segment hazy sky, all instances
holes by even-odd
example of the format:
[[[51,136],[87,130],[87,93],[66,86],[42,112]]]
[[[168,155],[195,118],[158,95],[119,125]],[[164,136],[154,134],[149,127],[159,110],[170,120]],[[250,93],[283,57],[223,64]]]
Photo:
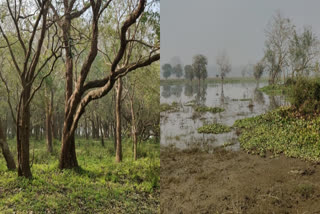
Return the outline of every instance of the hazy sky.
[[[268,23],[277,10],[280,10],[283,15],[291,19],[298,29],[306,25],[310,25],[320,39],[320,0],[161,0],[161,63],[169,62],[172,57],[179,56],[184,64],[191,63],[193,55],[200,53],[208,56],[209,65],[214,65],[217,54],[224,50],[229,54],[233,66],[245,65],[249,62],[255,62],[263,56],[263,51],[265,38],[264,31]]]

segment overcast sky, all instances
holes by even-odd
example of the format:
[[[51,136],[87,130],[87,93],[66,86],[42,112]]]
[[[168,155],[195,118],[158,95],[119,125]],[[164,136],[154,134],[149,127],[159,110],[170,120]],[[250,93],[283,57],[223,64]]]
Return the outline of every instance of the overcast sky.
[[[214,65],[217,54],[224,50],[229,54],[233,66],[245,65],[249,62],[253,63],[260,59],[263,55],[263,51],[265,38],[264,31],[268,23],[277,10],[280,10],[283,15],[291,19],[298,29],[309,24],[320,38],[320,0],[161,0],[161,64],[168,62],[175,56],[179,56],[184,65],[192,62],[192,56],[200,53],[208,56],[209,65]]]

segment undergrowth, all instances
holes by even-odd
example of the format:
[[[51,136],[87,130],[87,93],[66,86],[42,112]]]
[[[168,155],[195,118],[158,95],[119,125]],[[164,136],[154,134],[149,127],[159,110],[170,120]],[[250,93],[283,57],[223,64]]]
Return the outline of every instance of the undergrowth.
[[[115,163],[113,144],[111,141],[105,142],[105,147],[101,146],[100,141],[77,139],[76,142],[78,160],[80,167],[76,169],[64,170],[62,171],[58,169],[59,147],[59,142],[55,142],[54,149],[54,153],[50,156],[46,151],[46,147],[44,141],[31,141],[30,155],[33,163],[32,167],[33,179],[17,178],[17,171],[8,171],[3,157],[4,156],[0,155],[0,213],[44,213],[159,213],[160,179],[160,154],[159,143],[153,142],[142,142],[139,146],[139,157],[137,161],[133,161],[132,146],[130,139],[123,142],[123,162],[119,164]],[[8,142],[14,154],[16,154],[15,143],[13,140]]]

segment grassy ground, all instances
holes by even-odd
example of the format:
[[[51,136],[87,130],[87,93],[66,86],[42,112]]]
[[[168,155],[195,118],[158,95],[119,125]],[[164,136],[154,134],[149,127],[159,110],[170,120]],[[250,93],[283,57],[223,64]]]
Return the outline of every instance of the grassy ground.
[[[292,107],[283,107],[268,113],[251,118],[249,118],[235,121],[234,127],[242,128],[242,132],[239,138],[242,148],[252,153],[260,154],[261,156],[265,156],[268,151],[275,155],[282,153],[288,157],[292,157],[304,159],[317,162],[320,162],[320,137],[319,133],[320,129],[320,115],[315,114],[313,115],[301,115],[295,111]]]
[[[58,169],[58,152],[60,147],[58,142],[55,143],[53,155],[48,155],[43,141],[31,142],[31,158],[33,162],[32,168],[33,178],[32,180],[17,177],[17,171],[7,171],[4,159],[0,154],[0,213],[33,213],[65,213],[160,213],[159,203],[160,191],[160,154],[159,143],[151,142],[144,142],[138,147],[140,156],[138,161],[134,162],[132,156],[132,145],[128,139],[123,144],[123,155],[124,159],[122,163],[116,165],[114,155],[113,142],[105,142],[106,147],[102,147],[99,141],[88,140],[80,140],[76,140],[77,155],[80,168],[72,170],[64,170],[62,171]],[[14,140],[9,142],[12,151],[16,154],[15,144]]]

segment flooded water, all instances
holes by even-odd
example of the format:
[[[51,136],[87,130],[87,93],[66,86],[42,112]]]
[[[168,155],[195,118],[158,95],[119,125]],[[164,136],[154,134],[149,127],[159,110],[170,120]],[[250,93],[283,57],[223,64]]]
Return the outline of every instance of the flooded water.
[[[218,123],[232,126],[236,120],[254,116],[261,114],[280,106],[289,104],[285,100],[283,96],[269,96],[264,93],[256,89],[264,86],[268,83],[261,83],[258,85],[253,82],[251,83],[226,83],[222,86],[220,83],[214,84],[206,84],[199,87],[198,85],[162,85],[160,89],[161,97],[160,102],[170,104],[174,102],[178,103],[179,111],[173,112],[162,112],[160,124],[161,132],[161,146],[167,146],[172,145],[180,149],[195,148],[199,148],[211,152],[216,146],[221,146],[227,143],[234,144],[228,148],[235,150],[240,148],[235,130],[228,133],[216,134],[198,134],[197,129],[205,124]],[[200,114],[194,111],[193,107],[189,105],[192,102],[196,103],[199,105],[205,105],[211,107],[221,107],[225,109],[223,112],[214,114],[209,112]]]

